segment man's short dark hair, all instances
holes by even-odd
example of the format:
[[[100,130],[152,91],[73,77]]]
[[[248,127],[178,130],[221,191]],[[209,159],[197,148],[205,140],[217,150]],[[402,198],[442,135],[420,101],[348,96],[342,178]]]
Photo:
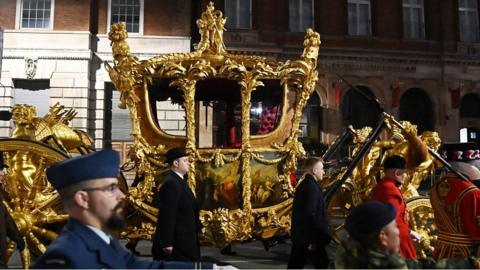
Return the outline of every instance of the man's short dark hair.
[[[304,165],[304,169],[307,170],[315,165],[319,162],[323,162],[323,159],[319,157],[310,157],[305,161]]]

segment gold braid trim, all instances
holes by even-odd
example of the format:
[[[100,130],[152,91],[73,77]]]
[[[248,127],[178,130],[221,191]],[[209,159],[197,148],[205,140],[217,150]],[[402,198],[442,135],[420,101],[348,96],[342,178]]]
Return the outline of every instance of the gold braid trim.
[[[271,165],[276,164],[280,162],[286,158],[286,155],[285,155],[282,157],[270,160],[262,158],[260,154],[258,153],[252,153],[252,156],[255,161],[256,159],[256,161],[267,165]]]
[[[472,238],[471,236],[463,234],[457,233],[450,233],[439,230],[438,231],[438,241],[441,242],[448,244],[454,245],[467,246],[471,246],[478,245],[480,242],[480,237]]]

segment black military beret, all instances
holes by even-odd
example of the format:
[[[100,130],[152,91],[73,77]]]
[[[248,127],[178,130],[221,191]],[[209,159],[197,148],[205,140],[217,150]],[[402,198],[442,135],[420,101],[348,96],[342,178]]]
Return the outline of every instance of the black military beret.
[[[396,155],[391,155],[393,156],[389,156],[384,162],[384,169],[405,169],[406,167],[406,161],[403,157]]]
[[[104,150],[72,158],[55,164],[47,169],[47,177],[49,181],[57,190],[61,190],[64,188],[83,181],[97,179],[101,178],[116,177],[119,175],[119,153],[112,150]]]
[[[364,203],[363,203],[353,209],[347,218],[345,222],[345,227],[351,237],[355,239],[355,236],[365,234],[375,233],[394,220],[396,216],[396,209],[392,204],[384,202],[378,201],[369,201]]]
[[[165,163],[170,163],[175,160],[181,157],[188,156],[184,148],[176,147],[168,150],[166,154],[166,158]]]

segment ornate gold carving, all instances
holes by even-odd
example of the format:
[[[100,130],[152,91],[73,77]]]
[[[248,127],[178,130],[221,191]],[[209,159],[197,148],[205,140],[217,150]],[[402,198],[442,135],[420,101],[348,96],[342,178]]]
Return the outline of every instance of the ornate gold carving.
[[[407,207],[409,211],[409,223],[411,230],[412,230],[418,233],[422,236],[422,240],[419,242],[414,242],[415,248],[420,258],[432,257],[435,245],[437,238],[435,229],[433,209],[431,205],[430,201],[428,197],[415,197],[407,202]]]
[[[229,210],[221,208],[203,212],[206,238],[220,246],[232,241],[245,239],[252,236],[252,227],[258,228],[259,220],[263,220],[261,228],[267,228],[269,222],[273,232],[284,233],[285,229],[277,224],[287,224],[282,216],[288,216],[288,212],[275,212],[277,216],[254,215],[252,207],[252,180],[251,171],[252,161],[267,165],[279,164],[279,177],[274,183],[280,183],[283,191],[281,203],[291,195],[292,189],[289,179],[290,174],[295,171],[298,158],[304,156],[304,150],[298,140],[298,128],[303,108],[314,88],[317,78],[316,65],[320,40],[319,35],[309,28],[304,43],[305,48],[299,60],[282,63],[264,57],[228,54],[223,39],[226,20],[221,12],[215,9],[211,2],[197,21],[201,39],[196,50],[190,53],[180,53],[158,56],[141,62],[132,55],[126,41],[127,34],[123,24],[113,24],[109,34],[114,58],[113,66],[105,65],[114,84],[121,93],[121,105],[129,108],[136,150],[130,154],[136,160],[137,175],[143,175],[144,179],[141,185],[129,191],[129,199],[136,210],[146,216],[147,222],[152,222],[154,212],[151,206],[151,196],[156,190],[160,181],[156,181],[164,168],[158,164],[164,153],[164,149],[176,146],[185,146],[192,160],[188,182],[195,194],[199,185],[205,179],[198,179],[197,167],[215,168],[219,170],[232,163],[240,161],[240,174],[242,203],[241,209]],[[196,116],[195,99],[196,85],[200,80],[225,79],[236,81],[240,87],[241,105],[241,147],[237,149],[196,149]],[[151,108],[147,105],[149,86],[157,79],[168,80],[171,87],[179,89],[183,94],[183,107],[186,113],[186,137],[167,135],[156,126],[150,113]],[[250,113],[252,93],[259,87],[264,86],[264,80],[279,80],[284,93],[281,124],[284,130],[276,130],[270,135],[264,135],[253,138],[250,133]],[[260,154],[264,152],[275,152],[274,158],[265,158]],[[156,147],[160,147],[161,151],[152,151]]]
[[[230,210],[223,208],[219,208],[212,211],[201,211],[200,217],[203,224],[208,224],[208,226],[204,232],[204,237],[208,242],[213,243],[218,247],[222,248],[234,241],[242,241],[250,238],[252,229],[251,226],[253,219],[250,213],[246,213],[240,209],[234,210]]]
[[[201,35],[201,39],[198,46],[198,51],[203,52],[208,52],[212,54],[224,54],[226,51],[226,47],[223,41],[223,33],[225,30],[224,26],[226,21],[221,11],[215,10],[213,2],[210,2],[207,7],[206,11],[202,13],[201,18],[196,21],[197,25],[199,29]]]

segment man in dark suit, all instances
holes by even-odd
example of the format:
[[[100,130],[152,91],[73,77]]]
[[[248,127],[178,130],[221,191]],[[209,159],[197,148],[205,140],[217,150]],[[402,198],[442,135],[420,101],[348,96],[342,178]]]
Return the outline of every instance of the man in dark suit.
[[[3,202],[3,194],[2,196],[3,187],[0,187],[0,250],[0,268],[2,269],[7,268],[8,261],[7,254],[7,237],[12,241],[16,242],[16,246],[18,250],[22,251],[25,247],[25,243],[16,225],[9,212],[5,206]],[[3,153],[0,152],[0,184],[4,185],[3,184],[3,179],[6,173],[8,166],[3,163]]]
[[[326,212],[325,204],[319,184],[323,177],[324,172],[322,159],[314,157],[307,159],[305,166],[305,177],[297,184],[294,196],[293,203],[291,232],[292,246],[290,259],[288,265],[289,269],[298,269],[304,267],[308,257],[315,268],[327,268],[329,261],[325,247],[331,240]]]
[[[197,268],[200,263],[188,262],[171,262],[142,260],[123,249],[117,239],[110,234],[124,225],[123,209],[125,196],[119,188],[117,177],[119,173],[119,154],[111,149],[73,158],[56,164],[47,169],[47,178],[59,192],[61,196],[65,211],[69,214],[70,218],[60,234],[50,245],[45,252],[34,264],[34,268],[88,268],[92,269],[111,268],[119,269],[138,268]]]
[[[199,220],[199,208],[195,197],[188,185],[185,176],[189,170],[190,165],[187,153],[183,148],[172,148],[166,154],[166,161],[170,166],[170,170],[167,174],[157,196],[159,201],[159,208],[157,226],[153,241],[152,254],[154,259],[177,260],[181,261],[186,260],[192,260],[196,261],[200,260],[200,247],[198,239],[198,234],[201,230],[201,224]]]

